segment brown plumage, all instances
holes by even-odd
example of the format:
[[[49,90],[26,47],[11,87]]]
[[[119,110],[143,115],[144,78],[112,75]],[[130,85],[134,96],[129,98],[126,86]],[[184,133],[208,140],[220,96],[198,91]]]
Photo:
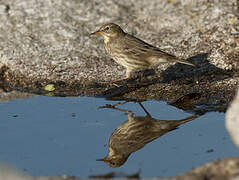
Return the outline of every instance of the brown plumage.
[[[178,58],[163,51],[158,48],[147,43],[129,34],[124,32],[121,27],[113,23],[109,23],[104,25],[97,31],[91,34],[98,34],[103,35],[105,48],[108,54],[110,54],[113,59],[119,64],[126,68],[126,78],[130,77],[131,72],[138,70],[144,69],[148,69],[150,66],[159,64],[164,63],[176,62],[193,66],[195,65],[185,60],[178,59]]]
[[[102,159],[98,159],[98,161],[102,161],[106,162],[109,166],[114,167],[118,167],[124,164],[130,155],[132,153],[144,147],[148,143],[169,132],[176,129],[180,125],[188,122],[193,120],[200,115],[194,115],[184,119],[180,120],[159,120],[152,118],[150,114],[146,110],[140,102],[139,104],[143,109],[147,115],[144,117],[134,117],[132,112],[128,114],[128,120],[118,126],[114,131],[111,136],[109,140],[109,145],[108,143],[109,150],[108,155]]]

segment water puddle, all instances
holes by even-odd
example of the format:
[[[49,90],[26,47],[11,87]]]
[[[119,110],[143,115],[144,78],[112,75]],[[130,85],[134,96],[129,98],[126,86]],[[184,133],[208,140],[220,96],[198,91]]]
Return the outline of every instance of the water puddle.
[[[140,103],[120,101],[112,101],[101,98],[77,97],[53,97],[39,96],[25,99],[18,99],[0,103],[0,142],[1,146],[0,151],[0,162],[11,165],[34,176],[52,176],[64,174],[82,177],[86,177],[113,172],[129,174],[140,172],[140,177],[148,177],[173,176],[182,173],[200,165],[219,158],[237,156],[239,155],[238,150],[232,142],[227,131],[225,129],[225,113],[213,112],[201,113],[195,114],[183,111],[162,101],[149,100]]]

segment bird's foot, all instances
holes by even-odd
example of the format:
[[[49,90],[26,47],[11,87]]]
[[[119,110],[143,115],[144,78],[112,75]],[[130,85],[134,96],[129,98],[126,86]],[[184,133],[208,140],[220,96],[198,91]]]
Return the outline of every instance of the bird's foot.
[[[129,80],[129,77],[124,77],[122,78],[111,81],[114,83],[123,81],[128,80]]]
[[[125,77],[123,78],[122,78],[110,81],[106,81],[98,82],[100,84],[109,84],[113,85],[117,87],[120,87],[120,84],[117,83],[121,83],[125,81],[131,79],[129,77]]]
[[[112,85],[118,87],[120,87],[120,85],[114,82],[110,81],[106,81],[102,82],[98,82],[99,84],[104,85]]]
[[[121,103],[123,102],[118,102],[118,103],[111,105],[112,104],[107,104],[103,106],[100,106],[97,108],[101,109],[106,108],[113,109],[124,112],[128,114],[129,113],[134,113],[130,110],[128,110],[116,107],[119,105],[122,105],[128,103],[126,102],[125,102]]]

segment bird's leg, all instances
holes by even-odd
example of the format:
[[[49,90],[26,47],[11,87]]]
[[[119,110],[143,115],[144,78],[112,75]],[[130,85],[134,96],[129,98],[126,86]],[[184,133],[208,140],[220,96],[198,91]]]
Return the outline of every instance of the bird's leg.
[[[110,81],[102,82],[98,82],[101,84],[112,84],[118,87],[120,86],[115,83],[125,80],[129,79],[127,78],[129,77],[124,77],[122,78]]]
[[[119,82],[117,81],[128,80],[130,78],[132,70],[128,68],[126,70],[126,76],[120,79],[115,80],[112,82]]]
[[[128,120],[131,121],[135,121],[134,115],[133,112],[129,112],[128,115]]]
[[[112,81],[113,83],[125,80],[128,80],[130,78],[132,70],[128,68],[126,70],[126,76],[122,78],[118,79]]]
[[[113,83],[125,80],[130,79],[127,77],[122,77],[124,78],[117,79],[112,81]]]
[[[131,75],[132,69],[128,69],[127,67],[126,72],[126,76],[122,78],[110,81],[111,82],[101,82],[99,83],[103,84],[114,83],[112,84],[118,87],[120,86],[115,83],[125,80],[128,80],[129,79]]]
[[[131,75],[132,69],[128,68],[126,68],[126,78],[129,79]]]
[[[141,102],[138,102],[138,103],[143,110],[147,115],[149,117],[151,117],[150,113],[145,109]]]

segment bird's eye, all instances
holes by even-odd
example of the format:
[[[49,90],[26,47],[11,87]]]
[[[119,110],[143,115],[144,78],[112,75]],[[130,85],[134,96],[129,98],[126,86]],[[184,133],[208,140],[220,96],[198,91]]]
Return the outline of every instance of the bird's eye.
[[[107,27],[106,26],[105,31],[107,31],[111,28]]]

